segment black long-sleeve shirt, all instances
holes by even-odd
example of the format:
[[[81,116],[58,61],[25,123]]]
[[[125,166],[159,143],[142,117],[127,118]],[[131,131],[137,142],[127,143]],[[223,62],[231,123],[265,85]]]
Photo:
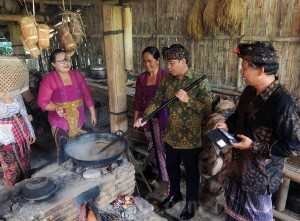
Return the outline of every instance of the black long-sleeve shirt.
[[[300,110],[299,105],[296,101],[280,83],[277,79],[263,91],[260,95],[256,95],[256,88],[247,85],[241,96],[239,103],[234,114],[228,118],[227,123],[230,131],[236,134],[242,134],[253,140],[258,151],[248,150],[241,150],[233,148],[233,155],[230,167],[232,172],[230,177],[239,182],[244,190],[259,194],[269,194],[277,190],[279,186],[285,157],[294,156],[299,155],[300,145]]]

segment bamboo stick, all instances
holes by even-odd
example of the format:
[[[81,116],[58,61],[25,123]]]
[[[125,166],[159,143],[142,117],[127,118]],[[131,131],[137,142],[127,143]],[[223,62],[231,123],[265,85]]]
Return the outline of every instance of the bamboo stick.
[[[128,71],[132,71],[133,69],[133,50],[132,31],[132,9],[128,7],[124,7],[126,8],[123,8],[123,20],[124,38],[124,44],[125,62],[125,70]]]

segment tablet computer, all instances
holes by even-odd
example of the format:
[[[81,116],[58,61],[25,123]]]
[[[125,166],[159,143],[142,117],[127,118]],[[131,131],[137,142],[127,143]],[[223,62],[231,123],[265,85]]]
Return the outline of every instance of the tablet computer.
[[[210,140],[221,150],[224,150],[231,146],[229,140],[230,140],[235,143],[239,143],[238,142],[235,137],[226,130],[222,128],[216,128],[218,129],[211,130],[207,135]]]

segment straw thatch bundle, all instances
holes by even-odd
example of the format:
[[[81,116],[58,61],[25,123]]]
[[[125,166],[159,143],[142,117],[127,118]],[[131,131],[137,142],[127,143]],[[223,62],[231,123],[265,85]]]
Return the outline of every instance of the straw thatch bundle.
[[[187,24],[187,30],[188,36],[192,37],[194,39],[201,39],[203,36],[203,24],[201,10],[201,5],[199,0],[197,0],[194,4],[194,5],[188,17]]]
[[[238,31],[240,27],[242,20],[246,13],[246,9],[244,6],[244,0],[221,0],[218,6],[217,15],[217,21],[220,26],[223,30],[228,32],[232,35],[238,34]]]
[[[69,28],[66,23],[64,23],[62,24],[57,26],[56,28],[58,32],[58,36],[61,47],[65,49],[67,53],[68,52],[74,52],[77,46],[76,47],[76,43],[69,29]]]
[[[83,38],[85,35],[84,25],[80,14],[79,12],[75,12],[66,11],[63,15],[63,20],[69,20],[69,28],[72,35],[76,43],[79,44],[82,42]]]
[[[37,25],[38,35],[38,47],[41,49],[45,49],[49,48],[50,44],[50,29],[48,25],[44,24],[39,24]]]
[[[34,58],[38,57],[41,53],[40,49],[38,48],[37,44],[27,44],[23,36],[20,37],[20,38],[23,43],[24,47],[28,49],[27,50],[31,53],[29,54]]]
[[[34,45],[38,42],[38,38],[36,24],[34,18],[26,16],[19,21],[19,23],[21,27],[21,32],[24,39],[24,41],[26,44],[27,45]]]
[[[217,22],[217,15],[218,5],[220,1],[221,0],[209,0],[204,10],[203,16],[203,20],[204,28],[206,34],[211,34],[214,36],[216,35],[220,28],[218,23]]]

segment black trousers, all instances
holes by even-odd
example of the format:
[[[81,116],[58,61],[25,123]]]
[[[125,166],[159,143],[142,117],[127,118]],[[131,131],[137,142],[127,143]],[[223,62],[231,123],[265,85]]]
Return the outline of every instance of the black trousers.
[[[186,192],[186,202],[199,202],[199,182],[200,176],[198,167],[198,163],[200,151],[200,148],[194,149],[176,149],[169,145],[170,144],[165,143],[166,159],[166,163],[167,171],[169,176],[170,184],[170,195],[175,196],[181,194],[180,189],[180,165],[182,160],[185,170]]]

